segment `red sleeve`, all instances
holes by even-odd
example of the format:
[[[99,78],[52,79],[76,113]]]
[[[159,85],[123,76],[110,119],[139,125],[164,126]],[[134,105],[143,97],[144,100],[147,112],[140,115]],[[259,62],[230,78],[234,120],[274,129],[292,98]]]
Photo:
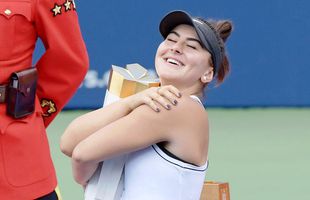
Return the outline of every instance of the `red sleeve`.
[[[76,12],[74,0],[37,0],[35,7],[35,24],[38,35],[41,39],[44,45],[46,50],[36,65],[39,74],[37,94],[40,100],[43,111],[45,126],[48,126],[49,124],[61,110],[74,94],[81,83],[87,71],[89,63],[86,48],[83,40],[78,21],[78,17]]]

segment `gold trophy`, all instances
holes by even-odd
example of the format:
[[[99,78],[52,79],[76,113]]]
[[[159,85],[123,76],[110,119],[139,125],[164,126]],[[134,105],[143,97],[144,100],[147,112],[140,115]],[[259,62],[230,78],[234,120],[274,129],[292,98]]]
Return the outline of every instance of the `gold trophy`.
[[[160,84],[158,78],[154,75],[148,72],[145,68],[140,65],[135,63],[136,64],[130,64],[126,65],[126,68],[119,67],[112,64],[112,68],[110,72],[110,76],[106,93],[104,102],[104,106],[109,104],[120,99],[137,93],[148,88],[153,87],[158,87]]]

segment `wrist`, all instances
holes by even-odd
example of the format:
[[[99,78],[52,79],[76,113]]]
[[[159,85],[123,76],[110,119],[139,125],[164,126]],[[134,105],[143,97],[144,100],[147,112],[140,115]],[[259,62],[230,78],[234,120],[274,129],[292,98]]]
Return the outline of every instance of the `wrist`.
[[[134,106],[132,102],[133,102],[132,100],[132,96],[131,96],[121,99],[121,103],[123,108],[126,112],[126,113],[130,113],[133,109],[134,111]]]

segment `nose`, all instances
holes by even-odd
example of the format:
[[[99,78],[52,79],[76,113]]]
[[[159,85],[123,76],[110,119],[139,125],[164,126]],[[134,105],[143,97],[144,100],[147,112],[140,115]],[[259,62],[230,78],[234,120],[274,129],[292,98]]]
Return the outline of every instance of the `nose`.
[[[181,42],[177,42],[172,45],[170,50],[175,53],[180,54],[183,52],[182,47],[182,46]]]

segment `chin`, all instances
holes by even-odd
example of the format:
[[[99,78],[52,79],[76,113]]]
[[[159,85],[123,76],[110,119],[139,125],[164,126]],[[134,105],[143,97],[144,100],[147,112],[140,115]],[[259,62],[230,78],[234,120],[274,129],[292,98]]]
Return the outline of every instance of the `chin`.
[[[168,71],[161,71],[163,72],[159,72],[158,74],[161,84],[166,85],[173,85],[178,82],[179,82],[179,77],[176,76],[172,73]]]

